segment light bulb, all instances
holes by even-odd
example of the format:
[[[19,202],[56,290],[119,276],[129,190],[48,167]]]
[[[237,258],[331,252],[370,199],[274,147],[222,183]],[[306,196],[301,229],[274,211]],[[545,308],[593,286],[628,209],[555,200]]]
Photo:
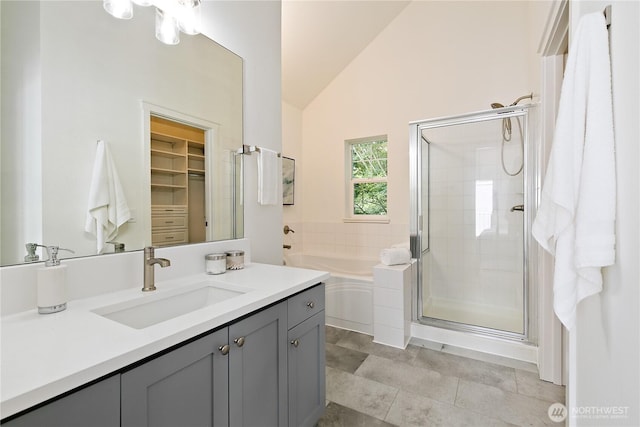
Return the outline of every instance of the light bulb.
[[[133,15],[133,8],[132,4],[130,0],[103,0],[103,6],[106,11],[113,16],[119,19],[131,19]]]
[[[149,6],[153,4],[153,1],[151,0],[132,0],[135,4],[140,6],[145,7]]]
[[[156,15],[155,28],[156,38],[165,44],[172,45],[178,44],[180,40],[179,36],[179,32],[175,18],[171,15],[159,9],[156,9]]]
[[[179,0],[178,28],[185,34],[194,35],[200,33],[201,11],[201,0]]]

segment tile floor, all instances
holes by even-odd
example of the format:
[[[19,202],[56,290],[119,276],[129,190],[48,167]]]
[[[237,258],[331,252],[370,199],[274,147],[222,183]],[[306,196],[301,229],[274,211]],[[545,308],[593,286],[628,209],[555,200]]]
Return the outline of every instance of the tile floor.
[[[540,380],[531,367],[514,368],[460,356],[427,348],[410,345],[404,350],[373,343],[371,336],[326,326],[326,397],[328,402],[325,414],[317,425],[321,427],[431,426],[534,426],[554,424],[546,413],[553,402],[564,402],[564,388]]]

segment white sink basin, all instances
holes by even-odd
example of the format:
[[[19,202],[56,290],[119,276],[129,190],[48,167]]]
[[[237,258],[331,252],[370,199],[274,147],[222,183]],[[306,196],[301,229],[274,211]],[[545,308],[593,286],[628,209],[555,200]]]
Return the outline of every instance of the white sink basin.
[[[205,283],[200,283],[189,287],[163,293],[146,295],[142,297],[116,304],[99,308],[92,311],[101,316],[136,329],[142,329],[156,324],[229,299],[244,294],[244,290],[234,290]]]

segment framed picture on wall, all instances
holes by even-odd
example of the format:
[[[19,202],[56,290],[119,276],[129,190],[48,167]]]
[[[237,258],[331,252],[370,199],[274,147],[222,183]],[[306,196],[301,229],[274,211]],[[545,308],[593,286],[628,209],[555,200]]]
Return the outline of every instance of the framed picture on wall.
[[[295,160],[287,157],[282,157],[282,165],[283,181],[282,185],[283,191],[283,205],[294,205],[294,192],[295,170]]]

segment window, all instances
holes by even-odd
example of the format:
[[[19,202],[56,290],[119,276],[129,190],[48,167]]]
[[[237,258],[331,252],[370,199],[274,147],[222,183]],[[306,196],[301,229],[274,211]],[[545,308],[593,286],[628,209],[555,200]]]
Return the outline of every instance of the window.
[[[348,197],[347,210],[347,217],[351,219],[381,219],[387,215],[387,135],[346,141],[347,177],[347,193]]]

